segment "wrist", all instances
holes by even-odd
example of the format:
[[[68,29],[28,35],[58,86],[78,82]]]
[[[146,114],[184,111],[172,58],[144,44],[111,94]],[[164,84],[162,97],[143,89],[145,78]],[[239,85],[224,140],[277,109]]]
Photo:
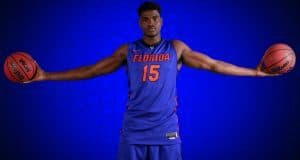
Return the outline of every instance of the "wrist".
[[[258,74],[259,70],[254,70],[254,76],[257,77],[259,76],[259,72]]]
[[[48,72],[43,72],[40,77],[39,80],[40,81],[50,80],[51,76]]]
[[[256,72],[256,75],[254,76],[259,77],[263,77],[267,74],[259,70],[256,70],[255,74]]]

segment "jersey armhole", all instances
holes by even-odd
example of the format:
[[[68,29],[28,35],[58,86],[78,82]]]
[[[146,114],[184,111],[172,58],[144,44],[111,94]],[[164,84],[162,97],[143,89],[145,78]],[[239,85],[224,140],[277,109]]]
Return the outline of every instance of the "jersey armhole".
[[[181,68],[183,63],[182,64],[182,59],[180,58],[179,60],[178,57],[177,51],[174,45],[174,40],[175,42],[174,38],[172,41],[171,39],[171,46],[172,48],[175,52],[175,54],[177,62],[176,65],[177,63],[176,69],[177,67],[177,72],[179,72]]]

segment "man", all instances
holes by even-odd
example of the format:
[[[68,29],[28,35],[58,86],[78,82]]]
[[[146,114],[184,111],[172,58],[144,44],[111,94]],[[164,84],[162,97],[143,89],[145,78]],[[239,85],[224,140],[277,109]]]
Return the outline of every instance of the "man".
[[[75,80],[86,79],[110,73],[115,71],[122,66],[126,66],[129,80],[129,94],[126,112],[124,116],[123,127],[121,131],[121,139],[118,156],[120,160],[150,159],[173,160],[182,159],[179,131],[177,120],[176,109],[177,104],[176,99],[176,79],[177,73],[182,64],[195,68],[207,70],[223,74],[241,76],[268,76],[259,69],[252,69],[240,67],[221,61],[213,59],[206,55],[192,50],[186,44],[179,40],[167,40],[161,38],[161,29],[163,22],[161,15],[161,9],[158,4],[151,2],[145,2],[138,8],[139,18],[139,24],[143,32],[143,38],[134,42],[123,45],[119,48],[109,57],[100,61],[93,65],[82,67],[68,71],[52,73],[44,72],[38,65],[38,73],[33,81],[56,80]]]

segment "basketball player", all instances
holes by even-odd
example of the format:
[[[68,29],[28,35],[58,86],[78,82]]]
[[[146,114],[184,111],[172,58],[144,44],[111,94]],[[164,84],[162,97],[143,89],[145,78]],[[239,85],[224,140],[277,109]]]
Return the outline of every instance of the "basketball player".
[[[127,67],[129,84],[129,94],[126,112],[124,116],[118,155],[118,160],[144,160],[148,159],[155,160],[175,160],[182,159],[181,154],[181,144],[177,120],[176,109],[177,104],[176,99],[176,79],[177,73],[182,64],[199,69],[203,69],[223,74],[239,76],[267,76],[268,74],[263,72],[259,69],[253,69],[240,67],[221,61],[213,59],[202,53],[193,50],[183,42],[179,40],[169,40],[161,38],[161,29],[163,22],[160,5],[152,2],[145,2],[138,7],[139,20],[139,24],[143,32],[142,39],[120,46],[111,56],[96,63],[96,64],[62,72],[50,73],[43,71],[38,65],[38,71],[37,75],[33,81],[56,80],[78,80],[91,78],[116,71],[119,68],[123,66]]]

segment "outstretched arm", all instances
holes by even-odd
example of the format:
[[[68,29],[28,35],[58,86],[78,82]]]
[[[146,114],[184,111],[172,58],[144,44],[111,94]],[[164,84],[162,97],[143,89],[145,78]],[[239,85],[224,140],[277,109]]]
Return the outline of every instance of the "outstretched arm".
[[[182,62],[188,66],[195,68],[203,69],[211,71],[218,73],[229,75],[244,76],[264,76],[269,75],[269,74],[262,72],[259,67],[256,69],[241,67],[222,61],[213,59],[205,54],[194,51],[187,46],[187,45],[180,41],[175,40],[177,41],[174,41],[174,45],[182,60]]]
[[[100,61],[93,65],[85,66],[70,70],[66,71],[58,72],[46,72],[41,69],[37,63],[38,69],[37,74],[33,80],[33,81],[54,80],[78,80],[92,78],[101,75],[113,72],[114,71],[121,67],[127,56],[127,45],[124,45],[117,49],[114,54]]]

